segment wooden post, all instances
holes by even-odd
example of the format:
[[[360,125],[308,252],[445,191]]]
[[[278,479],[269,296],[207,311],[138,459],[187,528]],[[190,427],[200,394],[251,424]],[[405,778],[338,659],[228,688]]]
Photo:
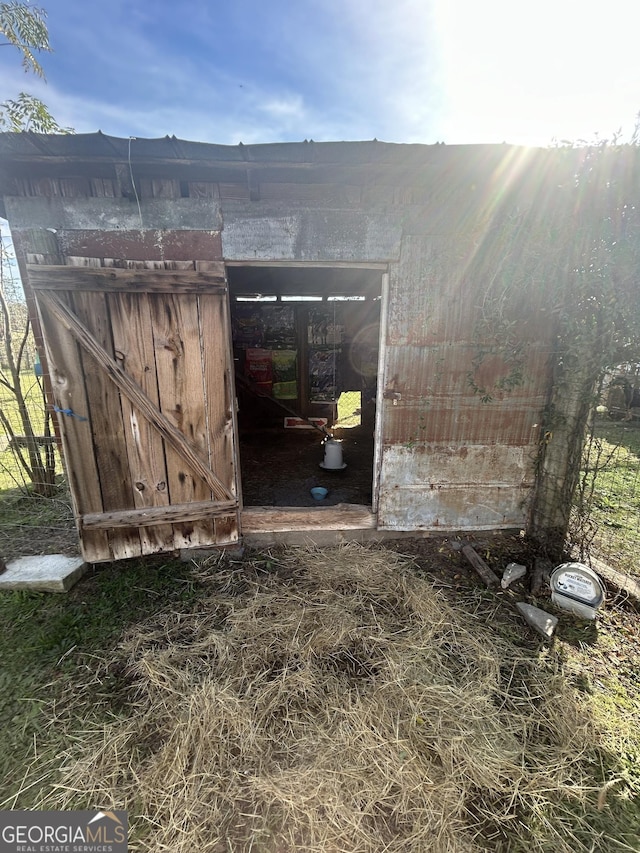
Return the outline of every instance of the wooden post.
[[[554,561],[560,561],[565,545],[574,494],[580,472],[585,433],[593,401],[593,393],[598,377],[598,369],[593,364],[593,353],[586,352],[583,359],[573,359],[576,363],[571,369],[557,370],[541,425],[538,461],[536,468],[536,482],[529,516],[528,533],[542,551]],[[557,353],[551,357],[559,358]]]

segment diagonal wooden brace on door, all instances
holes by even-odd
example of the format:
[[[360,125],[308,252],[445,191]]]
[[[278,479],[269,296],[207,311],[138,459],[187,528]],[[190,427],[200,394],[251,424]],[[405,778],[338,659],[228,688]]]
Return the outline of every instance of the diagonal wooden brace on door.
[[[89,352],[104,369],[118,388],[158,431],[161,435],[207,485],[218,500],[232,501],[237,504],[237,499],[205,464],[186,438],[154,404],[139,386],[122,369],[58,295],[50,291],[39,290],[38,297],[81,346]]]

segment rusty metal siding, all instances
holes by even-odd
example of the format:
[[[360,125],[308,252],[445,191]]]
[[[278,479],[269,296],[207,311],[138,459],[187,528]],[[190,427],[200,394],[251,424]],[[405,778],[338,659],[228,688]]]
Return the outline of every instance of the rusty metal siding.
[[[66,256],[78,257],[121,258],[133,261],[157,260],[162,261],[167,260],[222,259],[222,247],[220,231],[190,230],[119,231],[97,230],[59,230],[58,235],[59,246]]]
[[[477,381],[488,383],[504,375],[503,363],[498,364],[493,375],[487,370],[485,375],[473,371],[473,359],[476,349],[472,344],[455,343],[431,347],[403,346],[386,347],[387,376],[391,378],[397,398],[395,404],[385,401],[384,442],[394,444],[424,442],[456,442],[491,444],[529,445],[537,440],[536,426],[546,399],[549,355],[547,345],[537,341],[529,343],[523,364],[524,384],[510,392],[494,391],[495,397],[485,403],[481,396],[474,392],[469,382],[474,375]]]
[[[384,341],[384,390],[380,415],[381,463],[379,485],[378,522],[381,529],[404,530],[510,528],[524,525],[534,479],[534,461],[540,437],[540,416],[546,402],[550,376],[550,324],[527,316],[518,327],[519,343],[518,366],[523,383],[502,387],[513,367],[508,357],[479,339],[477,323],[483,283],[474,277],[469,253],[474,241],[468,234],[457,238],[404,235],[399,264],[392,265],[387,330]]]

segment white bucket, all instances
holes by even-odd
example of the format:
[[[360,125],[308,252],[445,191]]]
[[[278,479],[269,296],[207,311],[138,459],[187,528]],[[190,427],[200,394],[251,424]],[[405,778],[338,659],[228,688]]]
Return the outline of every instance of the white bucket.
[[[343,467],[342,446],[341,440],[330,439],[325,442],[325,448],[324,467],[328,469],[339,469]]]

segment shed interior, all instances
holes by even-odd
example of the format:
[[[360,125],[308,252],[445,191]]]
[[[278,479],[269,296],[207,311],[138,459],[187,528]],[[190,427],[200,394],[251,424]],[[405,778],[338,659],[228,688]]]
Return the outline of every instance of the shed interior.
[[[382,270],[347,267],[257,265],[229,265],[227,271],[230,295],[233,351],[238,402],[239,451],[244,506],[329,506],[342,503],[372,505],[375,418],[379,346]],[[340,441],[344,468],[324,469],[324,429]],[[310,493],[318,485],[328,489],[327,497],[317,502]]]

